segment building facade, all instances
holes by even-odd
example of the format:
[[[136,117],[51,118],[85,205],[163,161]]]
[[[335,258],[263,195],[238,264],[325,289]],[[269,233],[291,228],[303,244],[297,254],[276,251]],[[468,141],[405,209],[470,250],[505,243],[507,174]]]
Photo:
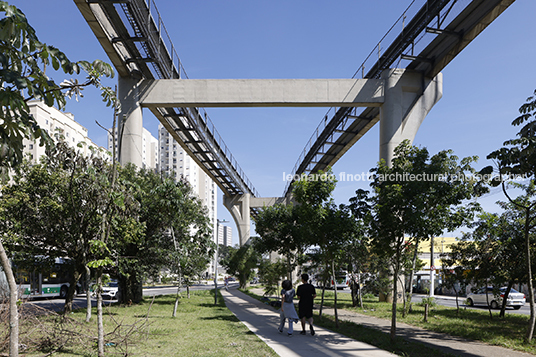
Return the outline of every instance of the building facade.
[[[217,187],[214,182],[199,166],[167,131],[162,124],[159,124],[158,132],[159,154],[159,162],[160,171],[164,172],[173,177],[177,180],[182,177],[190,184],[194,192],[207,208],[212,227],[216,228],[217,210]],[[213,229],[214,235],[214,242],[218,241],[216,229]]]
[[[106,159],[111,159],[106,149],[95,144],[88,136],[88,130],[74,120],[74,114],[67,112],[63,112],[53,107],[49,107],[41,101],[34,100],[28,102],[30,114],[34,117],[41,129],[46,131],[52,138],[57,140],[61,137],[67,143],[81,153],[85,155],[90,155],[92,150],[99,156]],[[39,141],[24,139],[24,152],[31,161],[38,161],[41,156],[45,155],[45,147],[39,145]]]
[[[228,246],[232,246],[232,228],[228,226],[225,226],[220,224],[219,226],[218,224],[218,238],[217,243],[220,245]]]

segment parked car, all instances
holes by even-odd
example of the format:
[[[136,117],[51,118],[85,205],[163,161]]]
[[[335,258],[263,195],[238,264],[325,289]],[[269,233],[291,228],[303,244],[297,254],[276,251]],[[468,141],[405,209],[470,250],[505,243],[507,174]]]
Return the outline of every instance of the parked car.
[[[102,292],[101,296],[102,294],[103,299],[107,299],[108,298],[112,300],[117,300],[119,297],[118,287],[118,283],[116,282],[111,282],[104,286],[103,287]]]
[[[499,288],[499,294],[494,294],[493,287],[488,287],[479,289],[476,293],[469,294],[467,297],[467,306],[482,305],[487,306],[489,302],[490,307],[494,309],[500,308],[502,306],[502,302],[507,289],[506,287]],[[507,298],[506,303],[506,307],[512,307],[515,309],[519,309],[524,306],[526,301],[525,294],[521,293],[514,289],[511,289]]]
[[[101,295],[103,299],[118,300],[119,298],[118,286],[118,282],[112,281],[103,286]],[[93,286],[91,290],[92,292],[92,297],[96,297],[95,290]]]

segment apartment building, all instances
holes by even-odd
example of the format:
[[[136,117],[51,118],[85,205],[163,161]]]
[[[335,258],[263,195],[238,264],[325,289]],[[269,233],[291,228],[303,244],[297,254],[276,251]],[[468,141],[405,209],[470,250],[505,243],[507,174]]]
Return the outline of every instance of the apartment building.
[[[40,127],[48,133],[53,138],[63,137],[64,140],[78,151],[85,155],[91,154],[91,147],[100,156],[106,159],[111,159],[106,149],[95,144],[88,136],[88,130],[74,120],[74,114],[67,112],[63,112],[53,107],[49,107],[41,101],[35,100],[28,102],[30,113],[35,119]],[[24,150],[29,159],[37,161],[41,156],[45,155],[45,147],[39,145],[39,141],[24,139]],[[81,142],[83,144],[78,146]]]
[[[192,186],[193,190],[206,207],[212,226],[216,228],[217,206],[217,186],[213,181],[185,151],[168,132],[162,124],[159,124],[158,131],[159,155],[159,164],[160,170],[172,176],[177,180],[182,177]],[[214,228],[214,238],[217,242],[216,230]]]
[[[228,246],[232,246],[232,228],[228,226],[224,226],[220,224],[219,226],[218,224],[218,238],[217,243],[220,245]]]

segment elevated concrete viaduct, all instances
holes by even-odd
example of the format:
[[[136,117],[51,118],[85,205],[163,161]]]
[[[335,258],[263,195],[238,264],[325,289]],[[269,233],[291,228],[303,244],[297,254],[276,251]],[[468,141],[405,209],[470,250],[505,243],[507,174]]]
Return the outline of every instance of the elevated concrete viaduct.
[[[121,99],[123,120],[123,144],[120,161],[136,163],[143,130],[141,108],[176,107],[309,107],[315,106],[328,107],[380,107],[380,157],[390,163],[395,148],[400,142],[406,139],[413,141],[419,127],[429,111],[442,96],[442,73],[433,78],[425,78],[422,73],[403,69],[392,69],[385,72],[381,79],[276,79],[207,80],[172,79],[168,80],[138,80],[121,78],[119,82],[119,94]],[[260,208],[280,202],[287,202],[288,198],[254,198],[249,192],[238,195],[224,197],[224,205],[230,212],[238,228],[241,246],[250,238],[250,208]]]

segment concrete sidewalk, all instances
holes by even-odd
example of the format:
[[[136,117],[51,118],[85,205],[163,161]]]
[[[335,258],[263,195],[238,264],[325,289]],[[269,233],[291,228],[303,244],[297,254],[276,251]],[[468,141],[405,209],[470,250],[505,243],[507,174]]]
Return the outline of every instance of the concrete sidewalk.
[[[253,332],[269,346],[280,356],[290,357],[299,356],[308,357],[331,356],[340,356],[349,357],[353,356],[374,357],[391,357],[395,355],[371,345],[357,341],[326,329],[315,326],[316,336],[311,336],[307,328],[307,335],[300,335],[301,324],[294,325],[294,333],[292,337],[287,336],[288,323],[285,324],[284,333],[280,334],[277,330],[279,323],[279,313],[271,307],[235,289],[226,290],[222,288],[221,293],[228,308]]]
[[[290,338],[286,336],[286,324],[284,335],[278,334],[279,313],[271,307],[234,289],[227,291],[221,290],[227,306],[251,331],[255,333],[281,356],[395,356],[390,353],[331,331],[315,326],[316,336],[310,336],[308,330],[306,336],[300,335],[301,324],[295,325],[294,336]],[[476,357],[528,357],[533,355],[448,335],[397,322],[397,335],[402,337],[409,341],[416,342],[455,356]],[[339,319],[353,322],[368,327],[378,329],[389,334],[391,321],[377,318],[344,310],[338,310]],[[323,314],[333,315],[333,309],[323,308]],[[255,294],[263,295],[262,289],[254,290]]]

